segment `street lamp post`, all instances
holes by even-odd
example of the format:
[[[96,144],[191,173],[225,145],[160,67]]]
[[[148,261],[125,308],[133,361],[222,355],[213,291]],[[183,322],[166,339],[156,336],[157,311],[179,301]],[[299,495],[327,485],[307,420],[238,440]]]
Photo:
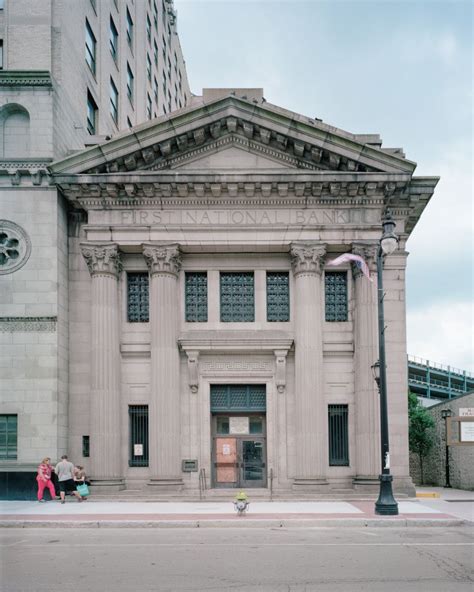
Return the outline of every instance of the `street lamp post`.
[[[442,409],[441,412],[442,417],[445,421],[445,438],[446,442],[445,451],[445,483],[444,488],[451,488],[450,479],[449,454],[448,429],[448,420],[452,415],[452,411],[449,409]]]
[[[388,422],[387,389],[385,347],[384,301],[383,282],[383,256],[393,253],[398,244],[398,238],[394,233],[395,223],[389,214],[386,214],[382,222],[383,234],[380,240],[377,253],[377,278],[378,312],[379,359],[372,367],[375,380],[377,384],[380,396],[380,420],[381,442],[381,473],[379,477],[380,484],[379,497],[375,504],[375,513],[381,515],[398,515],[398,505],[393,496],[392,485],[393,478],[390,471],[389,435]]]

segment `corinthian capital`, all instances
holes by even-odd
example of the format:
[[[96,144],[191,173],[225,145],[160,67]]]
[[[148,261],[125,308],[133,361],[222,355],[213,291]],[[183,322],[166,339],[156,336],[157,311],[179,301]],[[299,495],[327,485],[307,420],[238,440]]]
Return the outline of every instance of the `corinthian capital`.
[[[324,260],[326,252],[326,246],[320,243],[316,244],[312,243],[293,243],[290,250],[292,261],[293,272],[295,276],[302,273],[317,274],[321,275],[324,265]]]
[[[161,273],[170,274],[177,277],[181,266],[181,258],[178,244],[151,244],[143,244],[143,254],[145,258],[151,274],[159,274]]]
[[[114,243],[97,244],[91,243],[81,243],[81,251],[90,272],[91,276],[98,275],[111,275],[117,278],[122,269],[122,267],[118,245]]]
[[[370,272],[376,272],[377,266],[377,258],[378,242],[353,242],[352,247],[352,253],[359,256],[363,258],[367,264],[369,268]],[[360,276],[362,272],[358,266],[352,263],[353,276],[356,278]]]

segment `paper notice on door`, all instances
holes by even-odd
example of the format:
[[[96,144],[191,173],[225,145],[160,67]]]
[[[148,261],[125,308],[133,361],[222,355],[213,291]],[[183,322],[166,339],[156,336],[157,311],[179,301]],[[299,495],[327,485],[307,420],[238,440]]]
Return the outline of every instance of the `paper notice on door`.
[[[229,434],[242,434],[244,435],[249,434],[249,417],[229,417]]]
[[[229,444],[224,444],[222,447],[222,454],[227,456],[231,454],[231,449]]]

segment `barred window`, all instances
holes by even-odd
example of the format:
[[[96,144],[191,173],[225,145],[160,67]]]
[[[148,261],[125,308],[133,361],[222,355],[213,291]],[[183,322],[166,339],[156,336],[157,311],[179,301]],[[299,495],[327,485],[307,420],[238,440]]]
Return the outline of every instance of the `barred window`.
[[[128,302],[128,322],[149,322],[149,278],[148,273],[144,273],[127,273],[127,280]]]
[[[329,322],[346,321],[348,320],[347,288],[347,272],[325,272],[325,320]]]
[[[185,318],[186,322],[207,322],[208,318],[207,289],[207,272],[193,272],[185,274]]]
[[[129,405],[129,424],[130,428],[129,453],[129,467],[147,467],[149,463],[148,426],[148,405]]]
[[[10,414],[6,415],[0,415],[0,459],[5,460],[10,460],[17,459],[18,417],[16,414]]]
[[[267,322],[288,322],[290,318],[289,287],[289,276],[288,272],[267,272]]]
[[[236,272],[220,273],[220,310],[221,322],[254,322],[255,316],[254,293],[254,276],[253,272],[235,273]]]
[[[329,446],[329,466],[349,466],[349,452],[348,429],[348,405],[344,404],[338,405],[328,405],[328,424]]]

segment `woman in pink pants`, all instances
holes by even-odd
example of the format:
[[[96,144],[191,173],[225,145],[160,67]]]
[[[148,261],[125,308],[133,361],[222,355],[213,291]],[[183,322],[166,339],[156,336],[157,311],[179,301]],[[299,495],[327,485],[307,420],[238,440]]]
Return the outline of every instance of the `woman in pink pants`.
[[[38,467],[38,473],[36,478],[38,486],[38,491],[37,496],[39,502],[46,502],[43,498],[43,493],[46,486],[49,490],[52,500],[56,499],[55,498],[55,489],[53,484],[51,478],[52,467],[50,463],[50,458],[46,457],[42,461]]]

